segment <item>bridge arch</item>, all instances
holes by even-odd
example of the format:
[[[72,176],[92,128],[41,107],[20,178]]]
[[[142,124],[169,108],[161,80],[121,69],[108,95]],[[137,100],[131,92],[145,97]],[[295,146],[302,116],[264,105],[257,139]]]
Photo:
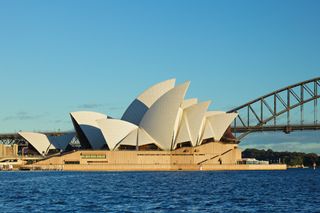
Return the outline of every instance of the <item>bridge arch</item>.
[[[319,77],[291,85],[275,91],[260,97],[233,109],[232,109],[227,112],[235,112],[239,113],[232,126],[232,132],[236,134],[241,133],[237,138],[239,141],[250,133],[257,131],[277,131],[281,130],[287,133],[294,130],[318,130],[320,127],[318,120],[318,103],[320,88],[320,77]],[[310,102],[313,102],[313,114],[314,119],[312,124],[304,124],[304,105]],[[299,124],[291,124],[291,116],[290,112],[300,106],[300,120]],[[287,114],[286,119],[286,125],[281,125],[277,124],[277,118],[283,114]],[[269,125],[270,121],[274,121],[272,125]]]

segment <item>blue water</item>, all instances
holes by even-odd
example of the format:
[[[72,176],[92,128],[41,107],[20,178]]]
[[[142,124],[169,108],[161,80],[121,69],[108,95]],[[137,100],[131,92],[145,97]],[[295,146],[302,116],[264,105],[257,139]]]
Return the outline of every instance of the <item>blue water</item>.
[[[0,212],[121,212],[320,212],[320,169],[314,171],[310,169],[294,169],[285,171],[246,171],[212,172],[0,172]]]

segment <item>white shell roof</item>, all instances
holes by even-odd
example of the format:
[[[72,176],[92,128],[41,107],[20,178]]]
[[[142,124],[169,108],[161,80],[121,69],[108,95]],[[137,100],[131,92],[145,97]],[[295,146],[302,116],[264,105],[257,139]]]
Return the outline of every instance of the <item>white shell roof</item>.
[[[184,100],[181,106],[182,110],[183,109],[187,108],[198,103],[198,99],[194,98],[190,99],[188,99]]]
[[[214,133],[212,129],[211,123],[206,119],[205,119],[203,131],[201,138],[201,140],[197,143],[201,143],[202,141],[202,140],[210,138],[213,138],[214,137]]]
[[[188,125],[188,122],[186,116],[183,116],[180,126],[180,127],[178,131],[174,146],[173,145],[173,149],[175,149],[179,143],[190,141],[192,140],[191,137],[190,129]]]
[[[154,85],[149,88],[139,95],[129,106],[124,113],[121,119],[137,125],[139,125],[143,117],[146,112],[160,97],[173,88],[174,88],[175,83],[175,79],[170,79],[165,81],[164,81]]]
[[[106,140],[109,148],[110,150],[114,150],[118,143],[131,133],[131,132],[135,130],[139,127],[133,124],[122,120],[112,119],[99,119],[101,120],[97,120],[97,122],[102,132],[102,133]]]
[[[107,116],[103,114],[95,112],[85,111],[80,111],[78,112],[73,112],[69,114],[74,118],[74,119],[80,127],[83,132],[87,138],[90,144],[93,149],[101,149],[106,143],[99,126],[97,122],[97,120],[102,119],[107,119]]]
[[[65,150],[75,135],[74,133],[70,133],[59,136],[48,136],[42,133],[26,132],[19,132],[18,134],[21,136],[26,140],[42,155],[46,155],[50,149],[56,149]]]
[[[37,150],[39,154],[44,155],[46,155],[51,147],[54,148],[55,148],[50,142],[48,138],[45,134],[40,133],[26,132],[18,132],[18,134],[24,138],[26,140]]]
[[[202,142],[202,140],[214,137],[214,134],[211,125],[208,120],[208,116],[209,117],[213,115],[220,114],[224,114],[227,112],[221,111],[209,111],[205,112],[205,115],[201,124],[200,130],[199,133],[199,139],[197,143],[199,146]]]
[[[198,104],[193,105],[189,107],[184,110],[184,113],[187,119],[189,128],[190,128],[191,140],[192,145],[195,146],[196,146],[199,139],[199,133],[201,128],[202,122],[205,117],[206,112],[211,102],[212,101],[208,101],[206,102],[202,102]]]
[[[183,99],[189,86],[190,82],[189,81],[185,83],[177,86],[172,89],[159,98],[151,107],[145,114],[141,121],[140,125],[150,136],[156,140],[156,142],[160,144],[162,148],[166,150],[170,150],[172,145],[174,133],[174,126],[176,122],[178,111],[183,101]]]
[[[76,112],[72,112],[70,113],[72,117],[76,120],[79,125],[83,124],[93,126],[99,128],[98,124],[96,121],[100,119],[106,119],[107,117],[107,115],[101,113],[89,111],[78,111]]]
[[[163,149],[162,145],[160,144],[142,128],[139,128],[138,133],[138,146],[141,146],[149,144],[156,144],[158,147]]]
[[[232,122],[237,116],[239,114],[235,113],[223,113],[219,114],[213,115],[207,118],[211,125],[212,129],[214,133],[214,137],[215,141],[220,141],[221,138],[229,126]]]
[[[137,146],[137,137],[139,129],[136,129],[131,132],[122,140],[121,141],[119,144],[120,145],[126,145],[133,146]],[[116,148],[119,146],[117,145],[115,148]]]

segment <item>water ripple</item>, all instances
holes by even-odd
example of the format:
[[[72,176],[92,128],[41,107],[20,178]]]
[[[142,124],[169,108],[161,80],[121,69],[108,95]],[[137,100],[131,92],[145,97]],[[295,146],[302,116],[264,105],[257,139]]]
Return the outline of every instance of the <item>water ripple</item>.
[[[284,171],[240,171],[218,172],[0,172],[0,206],[1,212],[124,212],[269,212],[320,212],[320,187],[319,183],[320,170],[300,169]]]

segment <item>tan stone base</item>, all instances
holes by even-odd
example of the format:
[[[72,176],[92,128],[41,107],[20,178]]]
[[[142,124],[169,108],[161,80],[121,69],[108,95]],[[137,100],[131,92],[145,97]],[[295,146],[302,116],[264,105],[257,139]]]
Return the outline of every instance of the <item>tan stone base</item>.
[[[180,171],[200,171],[223,170],[281,170],[286,169],[286,165],[249,165],[237,164],[237,162],[241,160],[241,151],[236,144],[226,144],[219,142],[213,142],[195,147],[188,147],[182,148],[172,151],[114,151],[92,150],[82,150],[73,152],[66,154],[51,157],[33,164],[24,166],[23,169],[42,170],[84,171]]]

